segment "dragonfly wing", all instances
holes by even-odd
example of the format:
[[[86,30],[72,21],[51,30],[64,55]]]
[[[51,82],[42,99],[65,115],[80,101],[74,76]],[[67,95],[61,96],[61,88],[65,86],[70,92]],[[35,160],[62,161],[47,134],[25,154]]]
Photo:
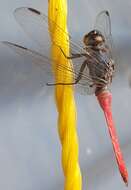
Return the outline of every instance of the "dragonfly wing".
[[[48,29],[48,25],[54,26],[52,27],[52,31],[55,27],[55,32],[59,34],[58,38],[57,36],[57,41],[61,41],[61,38],[62,40],[64,36],[67,40],[66,42],[70,44],[70,49],[71,49],[76,53],[84,51],[82,47],[78,44],[74,42],[73,41],[70,35],[68,38],[68,33],[66,32],[52,20],[49,19],[48,16],[41,12],[35,9],[26,7],[21,7],[23,8],[17,8],[14,12],[15,17],[17,21],[22,27],[27,34],[32,38],[32,40],[36,42],[41,48],[47,49],[47,52],[49,48],[51,43],[50,38],[50,34]],[[52,33],[54,32],[53,30]],[[60,44],[55,44],[58,45]],[[65,45],[67,44],[62,44]],[[46,43],[46,47],[45,45]]]
[[[105,10],[101,12],[97,15],[95,24],[94,28],[100,31],[104,36],[107,44],[110,49],[110,51],[112,51],[113,43],[111,31],[111,20],[109,12],[106,10]]]
[[[49,79],[51,81],[53,81],[54,80],[52,72],[52,67],[49,59],[47,58],[49,57],[44,56],[37,52],[33,50],[31,50],[23,46],[13,43],[5,41],[3,42],[1,42],[15,52],[17,54],[21,56],[24,60],[28,62],[28,61],[34,64],[34,66],[37,66],[41,68],[39,69],[42,69],[44,73],[45,77],[44,76],[45,80],[44,83],[47,83]]]
[[[44,27],[43,26],[43,19],[41,17],[39,12],[37,11],[31,12],[33,11],[29,11],[29,8],[23,7],[22,8],[18,8],[14,11],[14,15],[17,21],[22,27],[27,34],[33,39],[33,41],[37,42],[40,46],[44,46],[42,45],[46,43],[45,42],[44,39],[45,41],[48,37],[47,43],[49,40],[49,36],[43,36],[49,34],[43,30],[47,29]]]
[[[61,71],[61,75],[63,76],[63,80],[61,79],[60,83],[64,83],[65,77],[67,78],[65,79],[71,78],[71,73],[73,76],[73,78],[75,78],[77,74],[73,71],[72,67],[69,66],[69,64],[64,66],[65,65],[58,64],[60,63],[56,60],[49,58],[49,57],[35,51],[20,45],[13,43],[5,41],[2,43],[7,46],[11,49],[17,54],[21,56],[22,56],[23,59],[28,62],[29,61],[31,61],[34,65],[35,66],[40,67],[41,70],[42,68],[43,73],[45,76],[45,80],[44,82],[45,84],[49,82],[54,83],[55,79],[54,80],[53,63],[56,68],[57,71]],[[68,64],[68,60],[66,58],[67,62]],[[49,79],[50,81],[47,80]]]
[[[48,82],[54,83],[55,79],[54,78],[54,74],[52,68],[52,64],[53,62],[57,70],[59,70],[61,74],[62,77],[60,77],[61,79],[60,83],[65,83],[65,78],[66,80],[66,81],[72,77],[72,82],[76,82],[75,81],[79,75],[79,73],[81,66],[83,62],[83,59],[80,60],[74,63],[73,62],[73,66],[70,66],[68,63],[68,59],[66,65],[62,65],[57,62],[57,60],[50,59],[50,58],[39,53],[33,50],[31,50],[27,48],[20,45],[9,42],[2,42],[18,54],[22,56],[25,61],[29,60],[35,65],[39,67],[42,69],[44,77],[44,81],[41,81],[46,84]],[[89,70],[87,66],[82,73],[81,75],[82,77],[81,79],[74,87],[78,93],[85,95],[94,93],[95,91],[95,86],[93,86],[93,81],[89,74]]]
[[[97,29],[102,32],[102,34],[106,37],[104,38],[109,38],[107,37],[111,36],[111,21],[109,13],[107,10],[105,10],[101,12],[97,15],[95,24],[94,28]]]
[[[95,24],[94,28],[100,31],[101,31],[104,36],[106,41],[106,45],[108,46],[109,50],[109,56],[113,61],[114,59],[115,65],[115,69],[118,65],[117,60],[117,58],[115,54],[116,50],[113,39],[112,35],[111,26],[111,20],[109,12],[106,10],[105,10],[101,12],[97,15]]]

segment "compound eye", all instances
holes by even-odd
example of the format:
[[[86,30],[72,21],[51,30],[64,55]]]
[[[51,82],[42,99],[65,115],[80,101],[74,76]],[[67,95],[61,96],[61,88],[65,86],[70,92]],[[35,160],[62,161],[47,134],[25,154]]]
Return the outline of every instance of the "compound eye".
[[[86,34],[83,39],[83,41],[86,45],[88,41],[88,35]]]

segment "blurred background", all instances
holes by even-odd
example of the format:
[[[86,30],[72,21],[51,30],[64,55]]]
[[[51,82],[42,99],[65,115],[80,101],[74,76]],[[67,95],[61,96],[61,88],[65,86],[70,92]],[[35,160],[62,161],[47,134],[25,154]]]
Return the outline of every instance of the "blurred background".
[[[57,113],[55,104],[53,91],[48,88],[41,85],[44,80],[43,71],[37,67],[37,69],[28,61],[17,55],[7,47],[1,44],[0,47],[0,189],[5,190],[36,190],[62,190],[64,181],[61,163],[61,147],[57,131]],[[123,1],[115,0],[82,0],[80,1],[68,1],[68,22],[69,30],[74,39],[80,41],[85,33],[91,30],[94,24],[96,15],[102,10],[106,9],[110,12],[112,24],[112,33],[116,49],[116,53],[118,65],[117,71],[111,89],[113,96],[113,113],[121,146],[129,174],[129,188],[125,187],[117,168],[108,132],[103,114],[96,100],[95,96],[83,96],[76,93],[76,104],[77,104],[79,147],[80,164],[83,180],[83,190],[90,189],[96,190],[113,189],[125,190],[131,188],[130,182],[131,168],[131,76],[131,2],[128,0]],[[14,19],[13,12],[17,7],[26,6],[35,8],[47,14],[47,0],[0,0],[0,41],[9,41],[21,44],[27,47],[37,50],[39,49],[36,44],[31,41]],[[46,38],[46,33],[42,36]]]

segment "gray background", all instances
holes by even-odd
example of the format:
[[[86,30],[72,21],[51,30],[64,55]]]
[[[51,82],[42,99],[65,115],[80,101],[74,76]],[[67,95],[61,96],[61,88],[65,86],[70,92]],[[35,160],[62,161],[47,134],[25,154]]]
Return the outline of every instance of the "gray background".
[[[35,68],[5,46],[0,45],[0,189],[5,190],[58,190],[63,189],[63,184],[64,180],[61,165],[61,156],[60,152],[61,148],[57,131],[57,113],[54,101],[53,92],[47,88],[43,88],[40,84],[44,79],[43,72],[39,69]],[[123,1],[119,0],[82,0],[80,1],[70,1],[68,5],[69,9],[69,16],[68,18],[69,30],[75,39],[81,39],[84,33],[88,32],[92,28],[97,13],[104,9],[110,10],[112,22],[112,33],[115,41],[118,65],[118,69],[111,88],[113,96],[113,113],[120,142],[129,173],[129,179],[131,172],[131,163],[130,159],[131,153],[131,89],[129,88],[131,68],[130,64],[131,58],[131,2],[128,0]],[[78,129],[80,152],[80,163],[83,179],[83,190],[90,189],[98,190],[111,189],[119,190],[130,189],[130,178],[129,181],[129,188],[125,187],[122,181],[117,168],[108,132],[103,114],[96,100],[95,96],[88,96],[76,95],[76,100],[78,115]],[[28,47],[36,48],[35,44],[28,38],[21,28],[16,22],[12,14],[15,8],[23,6],[30,6],[47,13],[47,1],[43,0],[0,0],[0,41],[7,40],[23,44]]]

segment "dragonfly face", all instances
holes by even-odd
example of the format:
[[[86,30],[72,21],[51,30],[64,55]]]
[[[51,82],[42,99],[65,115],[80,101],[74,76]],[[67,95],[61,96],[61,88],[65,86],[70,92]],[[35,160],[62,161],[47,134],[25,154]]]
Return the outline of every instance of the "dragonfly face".
[[[92,31],[85,35],[83,39],[83,41],[86,47],[87,46],[91,46],[95,48],[96,47],[103,44],[105,41],[105,39],[101,32],[97,30],[92,30]]]

